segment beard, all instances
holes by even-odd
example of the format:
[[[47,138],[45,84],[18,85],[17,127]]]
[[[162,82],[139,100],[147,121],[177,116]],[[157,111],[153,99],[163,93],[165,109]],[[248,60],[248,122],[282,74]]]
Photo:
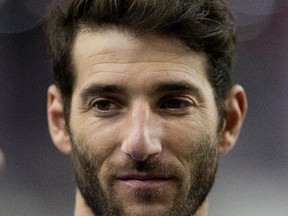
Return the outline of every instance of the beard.
[[[192,144],[189,160],[189,171],[181,169],[174,164],[168,164],[163,162],[158,158],[151,158],[144,161],[137,161],[129,157],[123,162],[115,164],[108,163],[109,170],[100,177],[101,161],[98,156],[94,155],[84,139],[79,139],[75,143],[71,134],[71,138],[73,149],[72,160],[78,187],[87,205],[93,212],[96,216],[136,216],[135,212],[126,212],[124,207],[116,197],[116,192],[113,188],[117,174],[131,170],[169,177],[171,176],[177,180],[177,192],[170,206],[163,212],[159,213],[155,213],[155,216],[193,216],[201,206],[209,193],[213,185],[216,173],[219,155],[217,150],[219,139],[213,140],[209,137],[202,138],[196,146]],[[136,200],[142,203],[151,204],[160,197],[163,196],[163,191],[143,189],[135,191],[133,195]],[[144,215],[145,210],[139,215]],[[190,177],[187,184],[187,176]],[[148,215],[154,216],[154,213]]]

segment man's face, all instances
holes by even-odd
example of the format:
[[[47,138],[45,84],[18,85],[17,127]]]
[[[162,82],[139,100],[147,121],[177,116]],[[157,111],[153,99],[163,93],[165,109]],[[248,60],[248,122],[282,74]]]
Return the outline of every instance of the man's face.
[[[214,181],[218,158],[218,136],[217,132],[219,121],[212,88],[207,78],[205,69],[206,63],[205,55],[194,53],[175,40],[156,36],[137,38],[125,33],[114,30],[96,32],[87,30],[78,33],[73,50],[73,60],[77,78],[72,98],[69,128],[73,152],[72,157],[79,189],[86,202],[96,215],[147,215],[151,216],[172,215],[193,215],[204,201]]]

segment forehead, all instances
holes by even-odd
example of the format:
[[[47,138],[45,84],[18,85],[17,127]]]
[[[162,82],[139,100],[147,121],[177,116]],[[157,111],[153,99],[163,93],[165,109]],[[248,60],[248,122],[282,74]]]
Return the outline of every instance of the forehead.
[[[176,39],[169,37],[153,35],[148,35],[144,37],[138,37],[123,31],[108,29],[110,30],[93,30],[83,29],[77,34],[73,49],[72,58],[76,75],[76,84],[75,90],[79,90],[94,82],[100,82],[114,84],[122,84],[133,87],[137,87],[141,86],[142,89],[149,88],[149,85],[154,86],[156,82],[171,81],[193,81],[200,86],[209,84],[206,73],[206,56],[201,53],[195,53]],[[144,80],[149,82],[143,82]]]

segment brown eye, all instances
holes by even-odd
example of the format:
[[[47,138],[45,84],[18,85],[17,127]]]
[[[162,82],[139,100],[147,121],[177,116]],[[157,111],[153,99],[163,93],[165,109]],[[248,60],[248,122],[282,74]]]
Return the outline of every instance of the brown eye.
[[[194,100],[189,97],[166,97],[161,100],[158,106],[159,107],[161,112],[168,114],[175,115],[180,115],[189,114],[191,110],[191,108],[195,107],[196,105],[194,101]]]
[[[114,102],[111,100],[103,98],[99,98],[99,99],[94,100],[91,104],[93,108],[94,109],[98,112],[113,112],[118,110],[121,109],[120,105],[115,102]]]
[[[184,109],[189,107],[192,106],[191,102],[181,99],[173,98],[169,99],[167,99],[161,103],[160,108],[163,109],[169,109],[173,110],[180,109]]]

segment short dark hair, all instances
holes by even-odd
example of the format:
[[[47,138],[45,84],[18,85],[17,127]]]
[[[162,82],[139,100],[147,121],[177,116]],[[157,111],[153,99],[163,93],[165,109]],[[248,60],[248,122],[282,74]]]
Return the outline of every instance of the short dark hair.
[[[137,35],[153,34],[166,35],[177,38],[193,50],[197,52],[202,52],[206,54],[208,58],[207,74],[210,82],[214,90],[215,98],[218,107],[221,123],[225,112],[225,100],[227,92],[231,86],[231,72],[233,68],[234,51],[235,43],[235,26],[232,14],[227,1],[223,0],[72,0],[60,1],[53,2],[48,18],[47,33],[48,43],[52,61],[53,75],[56,85],[60,89],[64,102],[65,115],[69,119],[71,99],[77,75],[73,68],[71,53],[75,37],[82,26],[92,28],[104,28],[117,27],[125,29]]]

